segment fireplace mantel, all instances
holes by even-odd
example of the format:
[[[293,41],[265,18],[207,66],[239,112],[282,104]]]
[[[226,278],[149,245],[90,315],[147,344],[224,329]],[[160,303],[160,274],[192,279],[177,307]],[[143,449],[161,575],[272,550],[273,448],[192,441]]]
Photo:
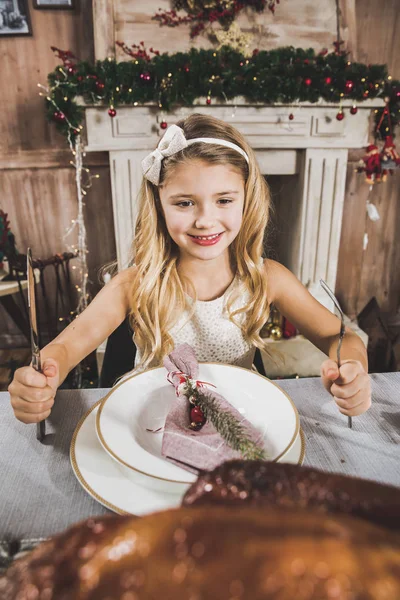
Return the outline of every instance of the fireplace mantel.
[[[358,103],[358,113],[352,116],[349,111],[352,101],[343,101],[345,119],[337,121],[338,105],[325,102],[270,106],[249,104],[239,97],[231,103],[207,105],[203,103],[162,113],[155,104],[119,107],[115,118],[110,118],[105,107],[85,107],[87,140],[86,152],[109,151],[110,159],[114,221],[118,261],[120,269],[126,266],[137,213],[137,196],[141,181],[141,161],[156,145],[162,133],[160,123],[163,119],[170,125],[194,112],[212,115],[232,124],[244,134],[255,151],[262,173],[266,175],[299,175],[299,184],[296,189],[296,198],[287,199],[293,207],[293,219],[290,246],[285,254],[284,262],[319,301],[328,307],[333,308],[319,286],[319,279],[325,279],[331,288],[335,288],[344,196],[348,149],[364,147],[368,142],[372,109],[383,106],[383,100],[377,99]],[[294,119],[288,119],[292,112]]]

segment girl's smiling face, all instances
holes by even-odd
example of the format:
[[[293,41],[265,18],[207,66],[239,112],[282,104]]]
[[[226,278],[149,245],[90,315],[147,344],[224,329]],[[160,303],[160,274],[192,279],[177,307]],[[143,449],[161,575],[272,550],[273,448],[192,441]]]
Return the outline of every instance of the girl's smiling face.
[[[212,260],[224,254],[237,235],[241,227],[245,194],[243,178],[237,169],[227,164],[212,165],[200,160],[192,160],[176,167],[164,183],[158,190],[168,232],[180,250],[182,258],[194,258],[202,260]]]

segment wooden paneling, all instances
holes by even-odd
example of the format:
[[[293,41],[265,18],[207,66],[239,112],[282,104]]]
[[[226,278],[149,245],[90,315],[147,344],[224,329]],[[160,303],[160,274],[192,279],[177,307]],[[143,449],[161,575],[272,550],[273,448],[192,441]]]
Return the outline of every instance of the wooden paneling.
[[[282,0],[273,16],[268,10],[260,14],[249,11],[240,15],[237,22],[244,33],[253,35],[252,48],[267,49],[291,45],[304,48],[313,47],[318,50],[331,45],[336,36],[336,0],[301,0]],[[206,35],[201,35],[191,41],[189,33],[190,29],[189,25],[181,25],[177,28],[162,27],[152,18],[160,8],[168,11],[171,7],[169,0],[113,0],[115,21],[114,37],[116,41],[122,41],[128,44],[144,41],[146,48],[153,47],[163,52],[188,51],[191,47],[202,48],[215,47]],[[122,59],[129,58],[117,47],[117,56]],[[220,29],[220,25],[216,22],[211,29]]]
[[[384,183],[375,185],[370,193],[362,175],[353,172],[357,162],[350,162],[348,172],[336,291],[347,313],[351,316],[357,315],[374,295],[382,310],[389,313],[395,313],[400,307],[400,185],[400,171],[398,171]],[[391,75],[395,78],[400,79],[400,21],[398,0],[356,0],[356,14],[358,49],[358,59],[367,63],[387,63]],[[381,217],[379,221],[371,221],[366,214],[366,205],[367,199],[377,207]],[[368,235],[368,244],[364,251],[364,234]],[[373,124],[371,124],[371,141],[373,141]]]
[[[47,75],[59,62],[49,47],[56,46],[63,50],[70,49],[78,58],[93,60],[92,6],[90,0],[78,0],[76,10],[35,10],[29,2],[33,33],[32,37],[0,38],[2,103],[0,115],[0,206],[9,216],[12,231],[16,236],[17,247],[25,254],[28,244],[32,247],[35,256],[45,258],[67,249],[67,245],[75,240],[63,240],[64,232],[77,212],[77,204],[74,169],[69,164],[72,157],[66,141],[45,118],[44,99],[38,95],[37,83],[46,84]],[[99,173],[102,178],[94,180],[92,189],[88,192],[85,211],[89,249],[88,260],[91,280],[97,282],[97,268],[115,257],[115,250],[108,156],[105,152],[85,156],[85,163],[91,168],[93,173]],[[0,345],[16,345],[27,343],[4,311],[0,309]],[[98,290],[98,283],[93,289]]]

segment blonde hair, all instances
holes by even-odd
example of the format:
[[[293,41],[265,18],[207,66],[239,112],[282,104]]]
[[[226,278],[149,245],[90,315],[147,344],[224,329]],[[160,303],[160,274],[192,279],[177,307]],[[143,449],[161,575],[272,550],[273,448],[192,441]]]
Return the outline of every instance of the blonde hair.
[[[260,171],[253,151],[244,138],[234,127],[214,117],[198,114],[194,114],[176,124],[184,130],[185,138],[209,137],[225,139],[236,144],[244,150],[249,158],[249,165],[237,151],[220,145],[196,143],[163,160],[159,186],[166,182],[177,165],[195,159],[211,164],[227,164],[236,168],[243,178],[245,185],[245,194],[242,223],[239,233],[229,248],[231,263],[239,279],[239,286],[233,286],[227,298],[226,307],[229,319],[239,327],[247,341],[258,348],[266,350],[266,344],[260,336],[260,330],[267,321],[269,313],[266,277],[262,260],[264,233],[269,220],[270,202],[269,188]],[[178,274],[177,265],[179,249],[168,233],[162,212],[158,188],[147,180],[143,179],[139,195],[139,206],[132,251],[132,262],[136,265],[137,273],[130,292],[130,322],[134,332],[134,340],[140,349],[141,357],[140,368],[160,365],[164,356],[172,350],[174,345],[170,332],[184,309],[189,308],[185,292],[190,289],[195,293],[190,281],[184,279]],[[235,302],[246,290],[250,300],[244,308],[233,309]]]

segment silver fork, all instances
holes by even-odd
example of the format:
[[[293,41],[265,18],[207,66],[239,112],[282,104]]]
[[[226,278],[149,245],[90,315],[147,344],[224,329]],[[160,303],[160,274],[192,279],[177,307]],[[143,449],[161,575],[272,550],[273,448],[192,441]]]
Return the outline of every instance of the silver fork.
[[[340,352],[342,344],[343,339],[345,334],[345,330],[344,315],[338,301],[335,296],[333,292],[324,280],[320,279],[321,286],[331,299],[333,302],[340,315],[341,321],[339,340],[337,348],[337,361],[339,369],[341,365],[340,356]],[[348,427],[352,429],[352,417],[348,415]]]

